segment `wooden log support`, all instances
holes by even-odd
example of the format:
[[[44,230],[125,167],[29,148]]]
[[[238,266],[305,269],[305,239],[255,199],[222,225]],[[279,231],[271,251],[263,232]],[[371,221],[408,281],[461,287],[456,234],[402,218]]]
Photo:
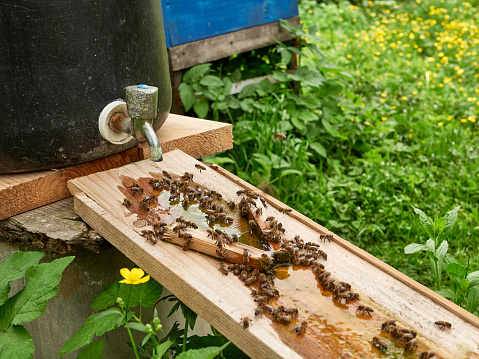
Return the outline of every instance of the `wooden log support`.
[[[148,145],[141,144],[138,148],[133,148],[117,154],[98,160],[61,169],[18,174],[6,174],[0,175],[0,220],[71,196],[67,186],[67,181],[74,178],[114,168],[143,159],[150,158]],[[196,158],[203,157],[232,148],[233,141],[232,126],[228,124],[188,117],[170,114],[166,122],[158,132],[159,140],[165,153],[178,148]]]
[[[93,228],[191,308],[229,338],[248,355],[254,358],[332,358],[344,357],[365,358],[383,358],[384,354],[373,344],[373,338],[378,336],[387,346],[387,353],[397,358],[418,357],[422,352],[433,350],[438,358],[479,358],[479,318],[461,308],[334,234],[331,242],[319,240],[319,236],[330,232],[294,210],[288,211],[285,205],[217,166],[213,165],[200,173],[194,166],[200,163],[180,151],[173,151],[166,154],[163,162],[142,161],[119,168],[75,179],[69,182],[69,187],[74,195],[75,211]],[[318,243],[328,257],[320,260],[336,283],[346,282],[359,297],[348,300],[335,300],[332,293],[319,284],[311,267],[302,266],[275,268],[275,287],[281,295],[269,300],[267,305],[277,309],[281,306],[299,311],[297,316],[281,316],[265,313],[254,316],[259,307],[251,295],[252,289],[232,275],[223,275],[219,270],[221,261],[162,241],[152,244],[139,234],[134,224],[137,220],[149,220],[159,213],[164,216],[180,210],[176,205],[162,211],[152,205],[147,212],[134,213],[121,204],[125,194],[125,181],[144,181],[160,177],[163,169],[173,174],[194,173],[194,184],[222,193],[224,201],[239,200],[237,192],[245,189],[260,193],[266,199],[261,214],[254,216],[262,229],[267,232],[269,225],[261,219],[273,216],[285,228],[284,241],[291,241],[298,234],[304,242]],[[395,319],[397,327],[417,331],[417,347],[394,339],[391,335],[381,330],[383,322]],[[254,320],[246,331],[239,323],[240,319],[248,316]],[[451,329],[442,330],[434,323],[439,320],[451,323]],[[304,322],[308,325],[304,333],[299,331]]]

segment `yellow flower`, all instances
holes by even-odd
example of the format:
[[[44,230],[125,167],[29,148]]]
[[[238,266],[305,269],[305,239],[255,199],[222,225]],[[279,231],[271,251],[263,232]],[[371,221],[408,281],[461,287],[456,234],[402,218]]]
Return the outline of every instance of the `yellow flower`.
[[[421,81],[419,81],[418,84],[418,86],[423,86],[423,82]]]
[[[385,98],[381,98],[380,101],[382,103],[386,102],[386,99]]]
[[[441,127],[445,124],[443,122],[439,122],[438,125],[440,127]]]
[[[394,105],[393,104],[392,109],[397,109],[397,107],[398,106]]]
[[[409,136],[409,138],[412,138],[412,133],[410,133]]]
[[[349,59],[353,58],[352,57],[352,55],[348,54],[346,57]]]
[[[382,122],[383,121],[387,121],[387,117],[381,117]]]
[[[418,94],[417,91],[412,91],[413,96],[414,95],[417,95]]]
[[[467,121],[467,119],[461,119],[461,121],[462,123],[466,123]]]
[[[475,122],[476,119],[475,116],[469,116],[468,119],[470,122]]]
[[[451,115],[447,117],[447,118],[445,119],[449,121],[453,119],[453,115],[452,117]]]
[[[371,124],[369,123],[371,122],[367,121],[365,122],[366,126],[369,126]]]
[[[404,102],[405,100],[406,102],[407,98],[406,96],[402,96],[401,98]]]
[[[119,281],[119,283],[132,284],[134,285],[147,282],[150,278],[150,274],[144,277],[142,276],[145,274],[143,270],[139,268],[133,268],[130,272],[130,270],[126,268],[121,268],[120,273],[125,279]]]
[[[383,97],[387,97],[387,93],[382,93],[381,96]]]

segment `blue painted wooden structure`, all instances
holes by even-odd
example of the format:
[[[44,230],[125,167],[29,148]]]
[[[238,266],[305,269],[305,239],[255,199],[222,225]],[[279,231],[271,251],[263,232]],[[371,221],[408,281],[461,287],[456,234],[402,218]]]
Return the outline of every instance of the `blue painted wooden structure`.
[[[162,4],[166,39],[168,48],[248,28],[273,22],[282,19],[291,18],[298,15],[298,5],[297,0],[162,0]]]

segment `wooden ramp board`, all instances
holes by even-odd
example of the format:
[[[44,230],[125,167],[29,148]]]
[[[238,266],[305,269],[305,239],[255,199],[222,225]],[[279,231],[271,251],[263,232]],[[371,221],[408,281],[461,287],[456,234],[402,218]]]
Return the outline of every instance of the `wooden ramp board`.
[[[105,158],[61,169],[17,174],[0,174],[0,220],[72,196],[67,187],[67,181],[74,178],[117,167],[150,157],[148,145],[143,144],[139,146]],[[224,123],[205,120],[172,114],[170,114],[165,123],[158,132],[159,139],[164,153],[178,148],[196,158],[203,157],[232,148],[233,142],[232,125]]]
[[[265,194],[266,204],[263,215],[276,217],[284,226],[286,239],[292,239],[298,233],[304,241],[318,242],[328,258],[322,262],[333,279],[349,283],[360,298],[346,303],[333,300],[330,292],[322,290],[310,268],[304,267],[282,267],[276,270],[275,286],[281,295],[268,303],[275,308],[280,305],[299,309],[298,319],[292,319],[289,325],[277,323],[271,315],[253,316],[257,306],[248,287],[231,273],[225,276],[218,270],[222,261],[193,251],[184,251],[178,246],[160,241],[155,244],[145,240],[134,222],[152,219],[161,210],[157,208],[139,215],[132,213],[122,203],[133,180],[141,183],[145,189],[144,196],[152,192],[147,187],[148,179],[161,178],[163,169],[179,177],[186,172],[194,173],[194,184],[218,191],[226,201],[238,200],[237,191],[247,189],[261,192],[252,186],[217,166],[213,166],[201,172],[194,166],[200,163],[179,150],[166,153],[163,162],[155,163],[147,160],[69,181],[69,187],[75,198],[75,211],[91,226],[133,261],[165,286],[183,302],[204,318],[252,358],[385,358],[417,358],[422,351],[433,350],[438,358],[479,358],[479,319],[456,305],[334,234],[331,242],[319,242],[319,235],[329,233],[326,229],[293,210],[289,215],[279,212],[285,205]],[[417,331],[418,348],[412,352],[404,352],[405,344],[391,339],[391,335],[381,333],[381,324],[388,320],[395,320],[398,327]],[[373,337],[378,337],[388,345],[387,351],[381,352],[371,344]],[[308,322],[305,334],[296,335],[293,330],[302,321]],[[357,310],[359,305],[370,306],[374,311],[370,316],[360,314]],[[434,323],[440,320],[450,322],[453,328],[442,331]],[[239,323],[246,315],[254,320],[246,331]]]

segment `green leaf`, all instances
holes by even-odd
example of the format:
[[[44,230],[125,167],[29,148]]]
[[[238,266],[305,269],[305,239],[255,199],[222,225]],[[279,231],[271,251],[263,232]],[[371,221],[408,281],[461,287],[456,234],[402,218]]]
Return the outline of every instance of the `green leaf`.
[[[434,239],[433,241],[430,237],[426,242],[426,250],[430,252],[434,252],[435,250],[435,244]]]
[[[202,78],[199,82],[201,85],[211,87],[223,87],[224,85],[223,81],[218,77],[213,75],[206,75],[206,76]]]
[[[134,322],[130,322],[125,325],[125,327],[133,329],[139,331],[144,332],[146,333],[147,331],[145,325],[141,323]]]
[[[85,348],[81,350],[79,354],[76,359],[102,359],[103,357],[103,352],[105,344],[103,337],[102,339],[96,341],[91,344]]]
[[[460,286],[462,294],[463,293],[467,293],[467,290],[469,286],[469,283],[467,279],[466,278],[462,278],[461,281]]]
[[[111,315],[116,317],[118,316],[123,317],[123,315],[120,310],[119,308],[112,308],[99,313],[98,312],[98,316],[94,319],[97,320],[98,320],[104,317],[109,316]]]
[[[206,118],[209,108],[209,104],[208,101],[204,100],[196,102],[195,102],[193,106],[193,109],[200,119],[201,118]]]
[[[4,332],[0,334],[0,358],[17,359],[27,359],[33,358],[34,346],[32,338],[26,329],[22,326],[18,325],[13,325],[15,326],[10,327]]]
[[[55,296],[58,290],[57,286],[61,279],[63,270],[71,263],[74,257],[70,256],[54,260],[50,263],[45,263],[28,268],[25,275],[26,280],[26,284],[24,288],[14,296],[10,297],[0,309],[0,331],[6,331],[9,326],[31,321],[41,316],[46,308],[47,302],[51,297]]]
[[[424,212],[417,208],[413,206],[415,213],[419,215],[419,219],[422,226],[423,226],[427,233],[430,238],[434,238],[433,223],[432,219],[425,214]]]
[[[316,153],[325,158],[327,158],[327,155],[326,150],[320,143],[316,142],[312,142],[310,143],[309,144],[310,148],[316,152]]]
[[[322,120],[322,123],[327,132],[331,134],[334,137],[342,137],[338,131],[332,127],[332,126],[329,121],[327,121],[324,117]]]
[[[479,285],[479,271],[477,271],[469,273],[466,277],[468,280],[471,287],[474,286]]]
[[[446,298],[454,300],[458,300],[460,297],[456,295],[456,294],[449,290],[439,290],[435,292]]]
[[[115,324],[117,318],[114,316],[107,316],[102,318],[98,320],[95,320],[98,314],[93,314],[88,318],[79,330],[75,332],[73,336],[67,341],[63,347],[60,352],[60,358],[64,355],[82,347],[90,343],[95,335],[99,336],[118,327]]]
[[[436,254],[441,264],[448,250],[448,243],[445,239],[440,245],[438,249],[437,250]]]
[[[313,113],[309,111],[303,111],[299,114],[299,118],[306,122],[310,122],[318,120],[318,116]]]
[[[437,238],[443,231],[445,227],[446,223],[446,219],[444,218],[438,218],[434,223],[434,238]]]
[[[467,271],[465,267],[457,263],[449,263],[446,268],[446,272],[452,280],[453,277],[464,278],[466,275]]]
[[[27,252],[17,251],[8,257],[4,262],[0,264],[0,305],[3,305],[7,299],[10,291],[9,283],[23,277],[28,268],[37,265],[45,253],[39,252]]]
[[[154,359],[158,359],[162,357],[174,343],[174,341],[168,340],[164,342],[155,347],[155,352],[153,358]]]
[[[451,231],[457,219],[458,213],[461,207],[457,206],[452,210],[446,213],[447,214],[443,217],[446,219],[446,223],[444,228],[441,234],[441,238],[445,238]]]
[[[475,286],[470,289],[467,296],[467,308],[469,312],[474,313],[479,310],[479,287]]]
[[[100,295],[93,300],[92,305],[92,309],[96,309],[101,310],[109,307],[115,305],[117,298],[120,297],[126,302],[129,296],[128,308],[135,307],[141,303],[146,309],[153,306],[161,296],[163,289],[161,285],[152,278],[148,282],[136,285],[122,284],[118,283],[121,279],[119,278],[104,289]]]
[[[190,110],[193,105],[195,101],[195,95],[192,87],[187,84],[185,82],[181,83],[178,89],[179,89],[180,97],[182,103],[184,107],[186,112]]]
[[[404,253],[407,254],[411,254],[426,249],[426,246],[422,244],[413,243],[408,245],[404,248]]]
[[[232,342],[230,341],[221,346],[222,347],[210,347],[199,349],[192,349],[182,353],[175,358],[178,359],[212,359],[216,356]]]
[[[183,76],[183,80],[182,78],[183,83],[191,83],[200,81],[201,78],[208,72],[211,67],[211,63],[204,63],[206,64],[201,64],[193,67],[186,72]]]

